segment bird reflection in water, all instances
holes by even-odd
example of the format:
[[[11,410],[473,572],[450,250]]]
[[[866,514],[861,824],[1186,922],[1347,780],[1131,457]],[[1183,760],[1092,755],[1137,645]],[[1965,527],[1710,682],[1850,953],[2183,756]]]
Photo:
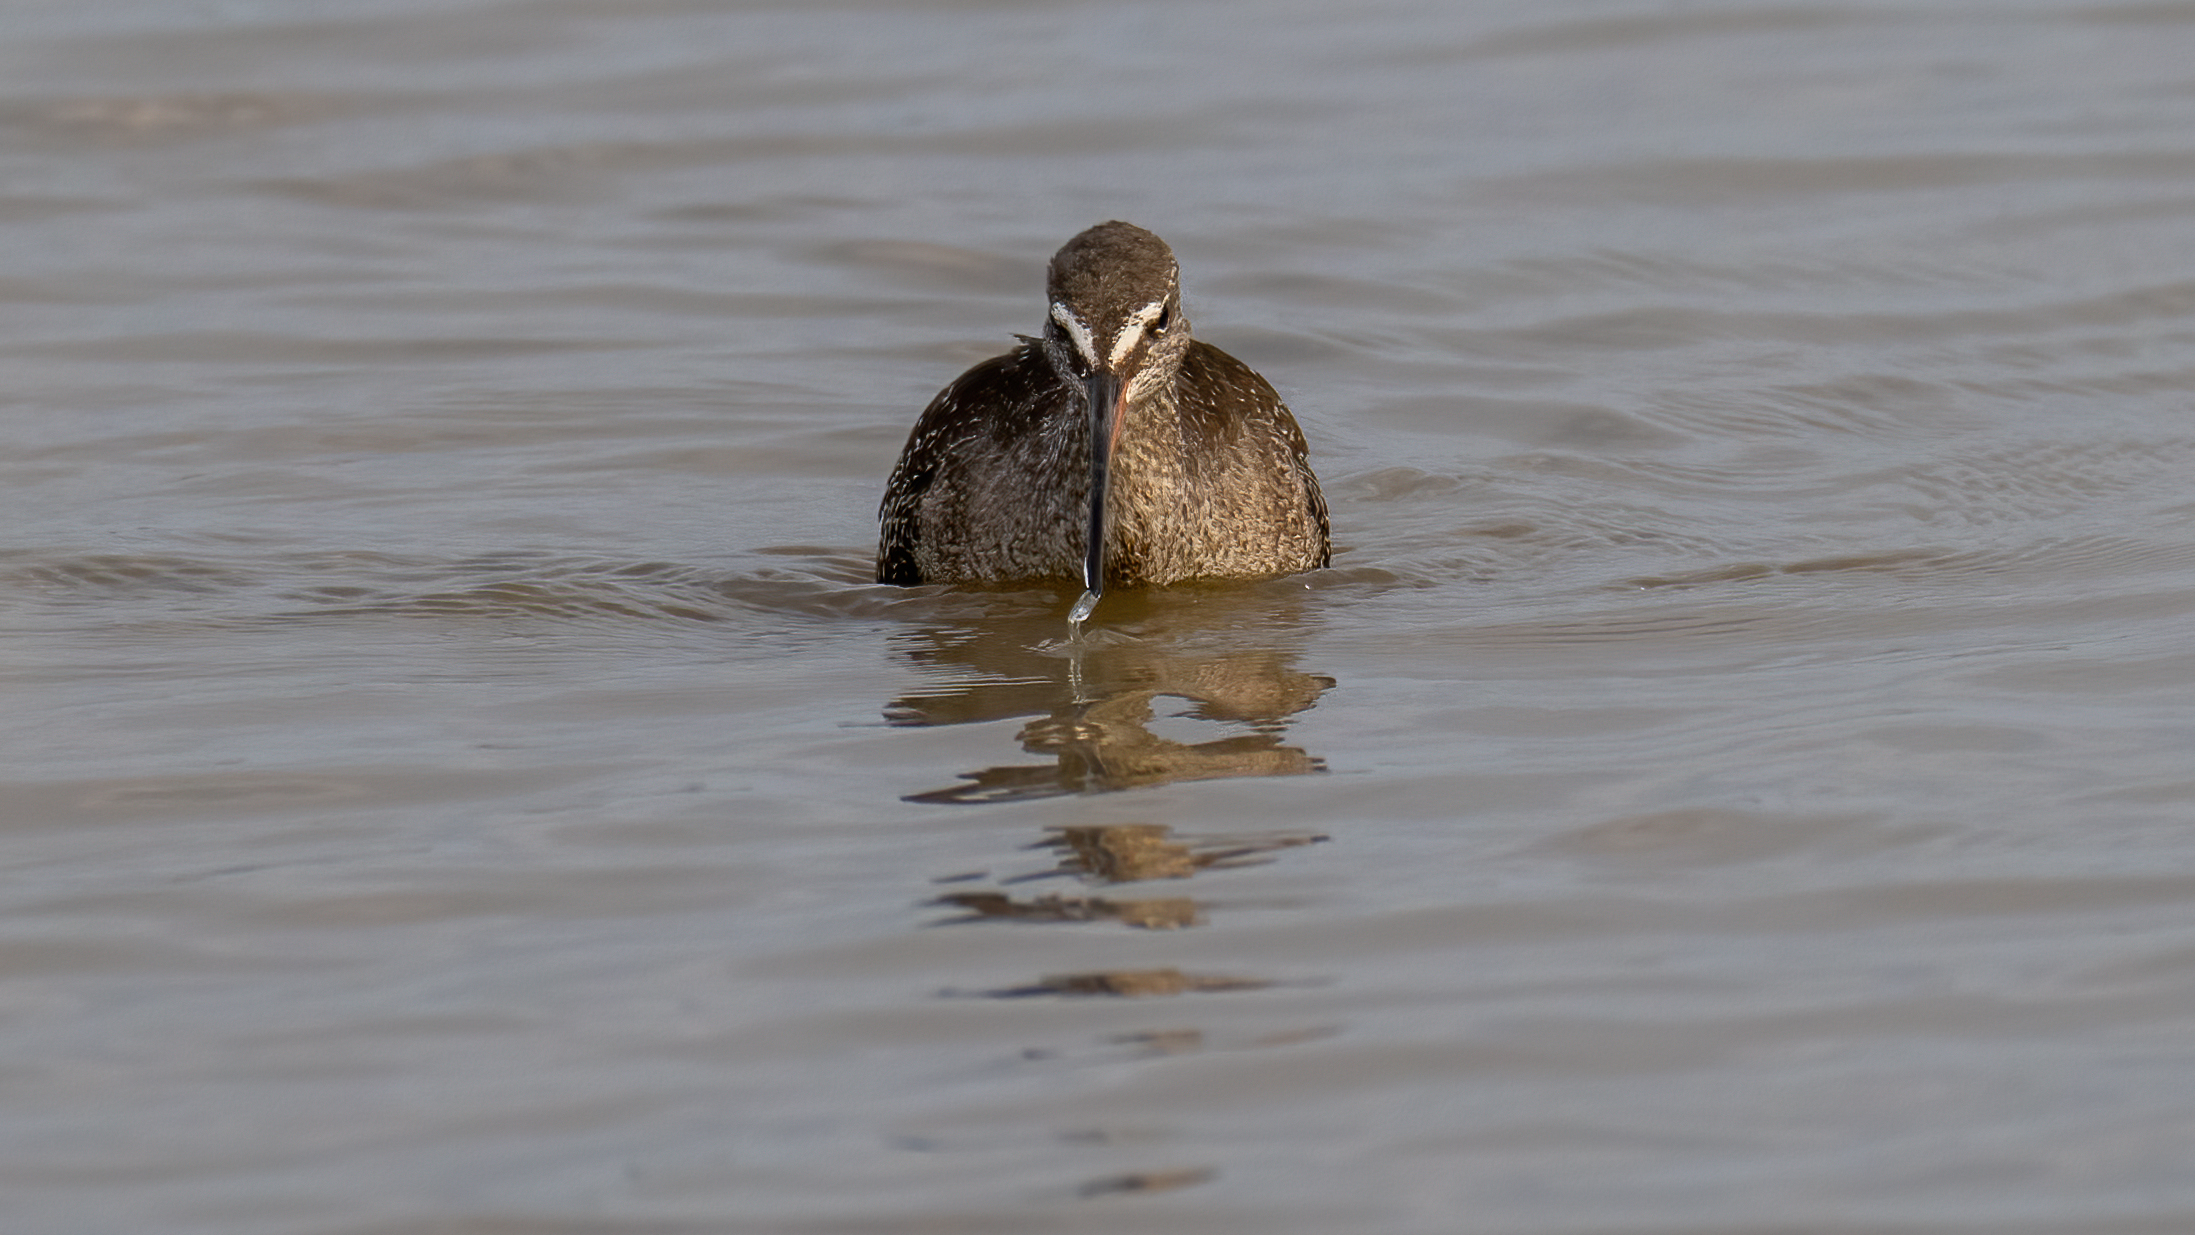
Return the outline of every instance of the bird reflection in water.
[[[1259,990],[1276,984],[1263,979],[1186,974],[1174,968],[1138,970],[1121,970],[1048,976],[1029,985],[972,992],[949,991],[945,994],[975,994],[991,998],[1070,997],[1117,997],[1138,998],[1176,995],[1197,992]]]
[[[1282,741],[1288,717],[1311,707],[1334,680],[1297,671],[1280,651],[1236,651],[1207,655],[1161,651],[1139,642],[1077,646],[1062,658],[1029,653],[1018,671],[959,686],[948,693],[908,696],[887,708],[887,720],[896,725],[926,726],[986,721],[1043,711],[1016,735],[1024,752],[1049,758],[1047,763],[996,766],[960,774],[963,783],[906,796],[909,802],[944,804],[1005,802],[1156,786],[1182,781],[1307,774],[1324,771],[1323,761]],[[1164,697],[1185,701],[1187,719],[1236,726],[1240,731],[1204,742],[1181,742],[1152,732],[1156,703]],[[963,648],[947,644],[918,659],[950,662]]]
[[[1262,855],[1278,850],[1327,840],[1323,834],[1307,833],[1195,838],[1176,836],[1170,826],[1142,823],[1053,829],[1050,838],[1032,847],[1054,849],[1060,856],[1056,868],[1037,877],[1079,875],[1096,882],[1114,883],[1186,878],[1203,869],[1222,869],[1261,864],[1272,860]]]
[[[1311,708],[1334,681],[1295,668],[1293,653],[1274,649],[1203,651],[1118,636],[1063,645],[993,630],[926,632],[908,653],[945,685],[896,700],[885,713],[892,724],[910,726],[966,724],[1032,716],[1015,735],[1021,749],[1046,761],[994,766],[960,774],[960,784],[908,795],[909,802],[952,805],[1016,802],[1233,777],[1305,775],[1324,771],[1323,761],[1285,740],[1290,717]],[[1029,849],[1049,856],[1050,864],[996,878],[984,871],[939,882],[986,880],[991,887],[950,892],[929,902],[956,911],[933,926],[980,922],[1109,923],[1145,930],[1175,930],[1203,925],[1207,915],[1190,896],[1126,897],[1067,891],[1017,896],[1016,885],[1061,879],[1099,886],[1179,879],[1270,862],[1277,853],[1327,840],[1322,833],[1297,830],[1231,835],[1183,833],[1164,823],[1140,822],[1050,828]],[[989,997],[1145,998],[1259,989],[1273,984],[1261,978],[1140,968],[1051,975],[1015,986],[947,993]],[[1226,728],[1208,741],[1183,741],[1152,730],[1162,707],[1187,721]]]
[[[1286,833],[1255,837],[1177,838],[1167,825],[1137,824],[1056,828],[1037,848],[1057,850],[1060,859],[1053,869],[1008,879],[1007,884],[1061,876],[1078,876],[1092,883],[1123,883],[1162,879],[1185,879],[1200,871],[1253,865],[1272,860],[1263,854],[1327,840],[1321,833]],[[950,923],[988,918],[1048,922],[1111,920],[1142,929],[1171,929],[1199,925],[1205,920],[1193,900],[1186,897],[1123,899],[1053,894],[1018,901],[1002,890],[948,894],[936,902],[966,911]]]
[[[1146,929],[1172,929],[1201,925],[1205,919],[1192,899],[1184,897],[1121,900],[1093,897],[1049,895],[1018,901],[1005,892],[989,891],[951,894],[938,898],[936,903],[964,909],[964,915],[945,920],[945,924],[990,919],[1055,922],[1116,920],[1126,925]]]

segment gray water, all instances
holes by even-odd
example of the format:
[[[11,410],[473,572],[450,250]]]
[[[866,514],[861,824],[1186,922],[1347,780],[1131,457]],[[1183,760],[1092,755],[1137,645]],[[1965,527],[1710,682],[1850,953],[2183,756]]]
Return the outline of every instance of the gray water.
[[[2195,1220],[2195,3],[1945,2],[704,3],[699,0],[13,0],[0,9],[0,699],[0,1193],[8,1232],[305,1235],[1034,1232],[2163,1235]],[[1120,216],[1174,243],[1199,332],[1264,371],[1303,422],[1334,509],[1334,568],[1294,579],[1108,598],[1088,646],[1063,645],[1066,593],[883,588],[866,582],[881,478],[931,393],[1042,320],[1042,262],[1077,229]]]

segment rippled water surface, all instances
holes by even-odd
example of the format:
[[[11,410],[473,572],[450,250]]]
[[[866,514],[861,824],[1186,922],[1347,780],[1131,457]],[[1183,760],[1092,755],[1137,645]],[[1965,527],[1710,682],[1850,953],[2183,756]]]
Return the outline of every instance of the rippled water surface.
[[[700,0],[16,0],[0,8],[0,598],[0,1183],[10,1232],[292,1235],[1040,1232],[2166,1235],[2195,1227],[2195,2],[1889,2],[704,3]],[[1063,645],[1066,594],[882,588],[867,582],[880,481],[929,394],[1042,319],[1041,264],[1075,230],[1119,216],[1174,242],[1199,332],[1269,375],[1303,421],[1334,509],[1334,567],[1296,579],[1109,598],[1086,645]]]

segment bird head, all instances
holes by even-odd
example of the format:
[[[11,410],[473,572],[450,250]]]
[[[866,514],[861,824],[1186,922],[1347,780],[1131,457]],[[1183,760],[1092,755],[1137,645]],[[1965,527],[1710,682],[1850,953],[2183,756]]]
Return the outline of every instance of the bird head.
[[[1152,232],[1115,220],[1092,227],[1067,242],[1051,260],[1048,277],[1049,312],[1041,341],[1045,356],[1066,385],[1080,392],[1081,410],[1088,422],[1090,449],[1090,512],[1084,564],[1085,597],[1076,609],[1085,616],[1103,590],[1106,499],[1111,463],[1128,406],[1174,380],[1191,344],[1187,322],[1181,313],[1177,263],[1169,247]]]

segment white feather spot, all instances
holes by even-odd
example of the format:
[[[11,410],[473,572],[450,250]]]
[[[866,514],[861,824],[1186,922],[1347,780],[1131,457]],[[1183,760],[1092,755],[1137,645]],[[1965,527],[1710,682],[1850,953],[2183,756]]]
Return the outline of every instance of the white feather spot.
[[[1066,304],[1054,302],[1051,307],[1051,316],[1066,332],[1077,349],[1088,363],[1094,368],[1101,363],[1097,357],[1095,343],[1091,330]]]
[[[1110,356],[1110,365],[1117,368],[1129,352],[1141,338],[1147,328],[1165,310],[1165,300],[1154,302],[1130,315],[1115,343]]]

